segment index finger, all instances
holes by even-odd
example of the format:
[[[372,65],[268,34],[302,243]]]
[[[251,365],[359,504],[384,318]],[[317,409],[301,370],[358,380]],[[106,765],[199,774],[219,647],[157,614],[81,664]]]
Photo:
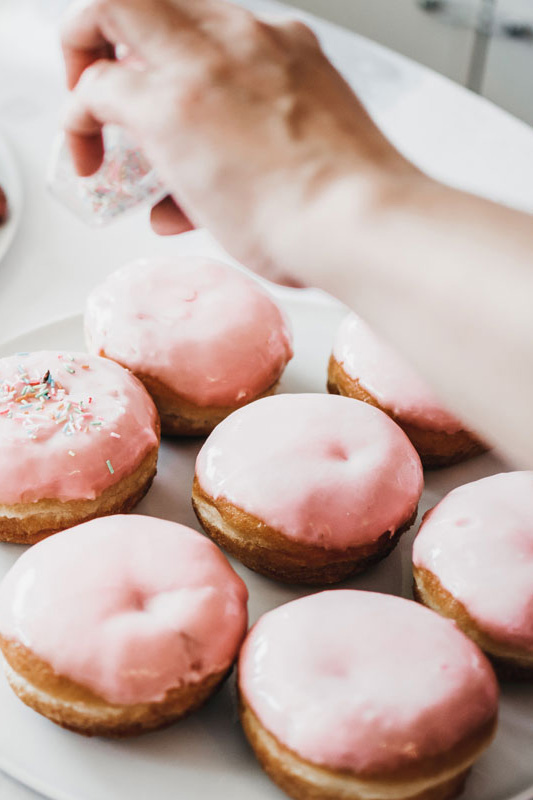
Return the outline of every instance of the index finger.
[[[74,88],[85,68],[94,62],[103,58],[114,58],[114,49],[117,44],[127,45],[128,50],[148,64],[160,62],[170,49],[175,50],[177,37],[185,28],[189,36],[195,32],[193,17],[167,0],[88,0],[73,5],[63,20],[61,32],[61,43],[65,62],[68,89]]]

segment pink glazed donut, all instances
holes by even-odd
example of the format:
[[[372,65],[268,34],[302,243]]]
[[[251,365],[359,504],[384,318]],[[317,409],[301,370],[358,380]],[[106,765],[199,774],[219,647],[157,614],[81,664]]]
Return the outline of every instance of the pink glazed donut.
[[[239,656],[239,689],[242,726],[261,764],[275,783],[296,800],[337,800],[341,798],[371,798],[377,800],[447,800],[461,792],[470,766],[490,742],[496,728],[498,691],[495,675],[481,651],[449,621],[413,602],[388,595],[349,590],[328,591],[298,599],[265,614],[249,632]]]
[[[235,659],[247,627],[247,589],[221,552],[204,536],[182,525],[147,516],[119,515],[89,522],[41,542],[24,553],[0,583],[0,643],[9,684],[22,701],[59,725],[87,735],[122,736],[134,735],[169,724],[203,704],[226,676]]]
[[[92,292],[88,299],[85,318],[86,337],[90,351],[114,360],[127,367],[141,379],[154,399],[160,413],[163,434],[194,435],[207,434],[229,413],[256,398],[273,393],[285,367],[292,356],[291,337],[286,317],[258,283],[232,267],[211,259],[188,256],[171,260],[137,261],[118,270]]]
[[[328,390],[332,393],[354,398],[376,406],[393,418],[407,434],[418,452],[425,467],[443,467],[466,459],[484,451],[485,447],[466,429],[462,423],[443,407],[440,401],[409,364],[384,342],[380,340],[360,318],[351,312],[342,322],[337,332],[328,370]]]
[[[504,677],[533,678],[533,472],[511,472],[491,476],[454,489],[426,516],[414,544],[413,559],[416,596],[421,602],[455,621],[491,658]]]
[[[264,398],[232,414],[214,430],[198,454],[193,491],[193,505],[201,525],[213,539],[250,568],[281,581],[315,584],[336,582],[363,569],[388,554],[414,520],[423,485],[420,459],[405,434],[387,415],[369,405],[326,394],[293,394]]]
[[[159,421],[155,405],[139,380],[117,364],[82,353],[42,351],[33,353],[22,353],[0,360],[0,541],[32,543],[52,533],[96,517],[131,510],[148,490],[156,471],[159,440]]]

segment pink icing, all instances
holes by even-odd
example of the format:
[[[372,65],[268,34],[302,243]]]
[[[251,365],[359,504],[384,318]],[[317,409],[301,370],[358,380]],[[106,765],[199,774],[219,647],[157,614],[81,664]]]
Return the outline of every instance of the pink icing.
[[[443,587],[462,603],[481,627],[495,638],[533,653],[533,472],[511,472],[488,477],[455,489],[440,502],[425,520],[415,541],[413,555],[414,565],[426,569],[436,575]]]
[[[209,674],[230,668],[247,628],[247,589],[217,547],[200,534],[182,525],[146,516],[120,515],[94,520],[58,534],[24,552],[0,584],[0,633],[7,639],[18,641],[54,668],[55,672],[89,688],[110,703],[131,704],[162,700],[170,688],[200,681]]]
[[[0,503],[9,504],[33,502],[46,498],[54,498],[64,502],[73,499],[93,499],[108,487],[134,471],[151,448],[158,446],[156,427],[157,412],[150,397],[140,382],[114,362],[80,353],[42,351],[28,354],[22,354],[0,359]]]
[[[88,297],[85,322],[89,348],[93,352],[101,352],[138,372],[157,378],[185,399],[200,406],[231,406],[247,402],[273,385],[292,356],[291,337],[284,315],[258,284],[233,268],[214,260],[188,256],[172,260],[138,261],[116,271]]]
[[[333,354],[344,370],[353,380],[357,380],[382,406],[393,413],[399,420],[433,430],[455,433],[464,427],[453,415],[443,408],[438,398],[410,366],[391,348],[377,337],[361,319],[351,312],[342,322],[335,337]]]
[[[263,725],[286,746],[312,763],[356,772],[394,770],[424,758],[443,753],[491,719],[496,712],[498,691],[494,674],[482,652],[449,621],[410,601],[387,595],[347,590],[327,591],[293,601],[264,615],[249,633],[239,658],[239,679],[242,692]]]
[[[386,531],[393,532],[415,512],[423,486],[422,469],[418,455],[401,429],[384,413],[370,406],[344,397],[321,394],[293,394],[264,398],[233,413],[212,432],[199,453],[196,464],[196,475],[203,490],[216,499],[223,498],[291,538],[328,548],[343,548],[373,541]]]

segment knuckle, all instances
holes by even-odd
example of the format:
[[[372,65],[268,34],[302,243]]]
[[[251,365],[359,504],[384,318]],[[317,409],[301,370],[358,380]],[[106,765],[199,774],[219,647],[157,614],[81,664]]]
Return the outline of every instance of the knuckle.
[[[125,5],[124,0],[91,0],[91,3],[95,12],[97,16],[101,16],[105,17],[113,13],[122,6]]]
[[[89,0],[83,3],[78,14],[78,17],[83,17],[86,15],[99,21],[107,20],[113,11],[114,7],[116,4],[116,0]]]
[[[78,85],[79,91],[86,91],[96,83],[101,81],[107,75],[110,66],[110,62],[104,59],[101,59],[94,62],[85,69],[82,74]]]
[[[92,0],[92,8],[97,14],[109,12],[110,8],[115,4],[115,0]]]
[[[275,24],[271,24],[267,18],[259,17],[247,10],[239,8],[237,13],[232,15],[230,32],[235,38],[238,48],[250,51],[271,40],[276,33],[277,27]]]
[[[186,69],[181,65],[178,75],[169,81],[171,91],[179,107],[189,109],[196,106],[209,97],[210,91],[223,85],[231,69],[231,65],[221,53],[213,52],[205,55],[201,60],[189,62]]]
[[[170,105],[174,112],[180,117],[190,119],[194,117],[197,111],[199,106],[205,98],[209,83],[205,70],[189,70],[186,75],[182,74],[180,82],[175,82],[171,89],[171,101]]]
[[[278,30],[278,26],[265,19],[254,18],[249,37],[249,41],[255,46],[257,46],[264,42],[271,42],[277,40]]]
[[[229,12],[228,20],[235,31],[243,35],[257,35],[261,30],[261,22],[254,14],[246,9],[234,5]]]
[[[270,31],[271,27],[266,21],[259,18],[250,13],[248,13],[242,21],[243,33],[247,34],[252,37],[258,38],[263,36]]]
[[[108,0],[76,0],[70,4],[62,14],[59,25],[59,32],[60,40],[63,45],[78,45],[80,40],[84,38],[84,31],[88,19],[94,16],[98,18],[102,15],[102,5],[110,1]]]
[[[307,24],[296,18],[285,23],[284,27],[288,34],[298,41],[308,44],[318,46],[318,40],[315,34]]]

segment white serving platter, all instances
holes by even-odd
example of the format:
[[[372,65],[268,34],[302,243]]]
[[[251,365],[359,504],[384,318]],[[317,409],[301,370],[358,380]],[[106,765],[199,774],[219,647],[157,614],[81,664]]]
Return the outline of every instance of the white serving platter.
[[[21,180],[13,151],[4,137],[0,135],[0,185],[6,194],[8,206],[8,216],[5,222],[0,225],[0,261],[2,260],[11,245],[20,221],[23,193]]]
[[[85,738],[61,729],[23,705],[11,692],[2,674],[0,678],[0,768],[39,792],[57,800],[214,800],[279,800],[285,796],[262,773],[241,732],[237,717],[233,678],[200,712],[168,729],[128,741],[119,742]],[[494,743],[474,767],[462,800],[531,800],[533,796],[533,687],[509,684],[503,688],[499,730]],[[281,391],[325,391],[326,367],[334,332],[346,309],[320,292],[275,288],[274,293],[291,318],[295,337],[295,356],[283,377]],[[201,441],[165,441],[161,448],[158,475],[148,495],[138,508],[140,513],[166,518],[198,527],[189,502],[195,457]],[[365,574],[346,582],[344,586],[411,596],[410,552],[416,524],[390,557]],[[45,348],[83,349],[82,316],[75,316],[34,330],[2,345],[0,355]],[[427,473],[420,515],[454,486],[505,469],[504,464],[490,454],[449,469]],[[254,622],[261,613],[308,591],[276,584],[235,563],[236,569],[245,580],[250,592],[250,623]],[[0,577],[23,551],[20,546],[1,544],[0,549]]]

